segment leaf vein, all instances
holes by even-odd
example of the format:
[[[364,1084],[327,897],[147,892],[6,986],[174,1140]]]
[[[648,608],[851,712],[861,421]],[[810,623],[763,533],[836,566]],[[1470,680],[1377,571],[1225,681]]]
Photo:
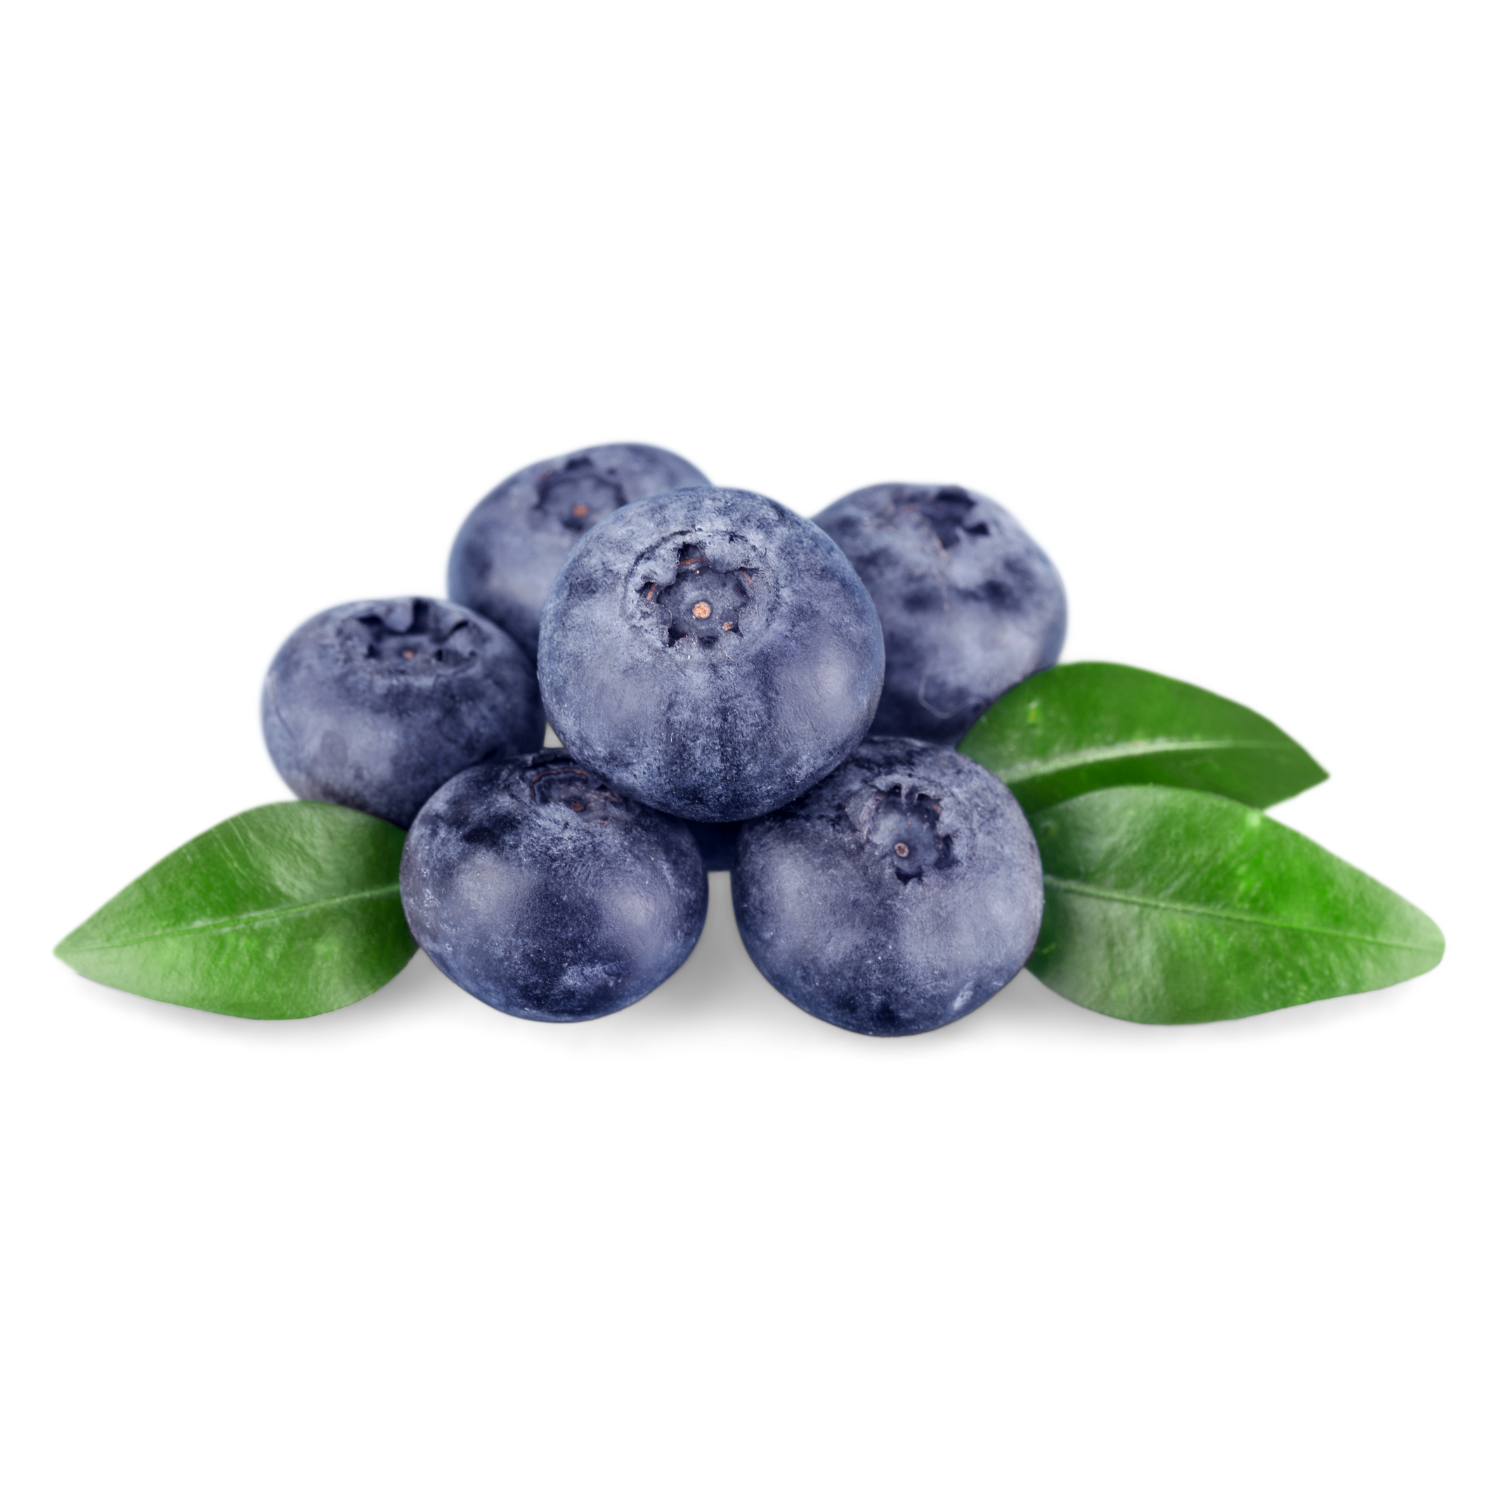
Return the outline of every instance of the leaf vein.
[[[280,920],[319,910],[377,898],[400,892],[399,881],[386,885],[335,897],[237,914],[214,920],[155,930],[140,936],[119,941],[82,944],[67,950],[80,953],[125,948],[172,937],[202,935],[237,927],[250,927]]]
[[[1121,760],[1173,751],[1195,751],[1238,750],[1286,753],[1293,748],[1285,742],[1232,739],[1186,740],[1163,738],[1096,747],[1019,763],[993,772],[1007,785],[1034,777],[1115,760]]]
[[[1425,953],[1435,952],[1435,945],[1409,943],[1342,930],[1291,922],[1247,912],[1228,911],[1184,902],[1176,902],[1108,889],[1081,882],[1044,874],[1044,884],[1097,899],[1204,917],[1214,920],[1264,926],[1365,943],[1407,951]]]

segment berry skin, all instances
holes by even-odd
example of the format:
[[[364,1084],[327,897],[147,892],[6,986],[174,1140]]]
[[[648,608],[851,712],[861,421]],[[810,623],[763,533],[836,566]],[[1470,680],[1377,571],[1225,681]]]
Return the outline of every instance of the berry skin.
[[[883,665],[880,625],[868,594],[828,534],[776,502],[748,491],[705,487],[678,491],[620,509],[589,533],[565,562],[543,611],[538,665],[544,704],[557,735],[579,761],[637,799],[691,821],[726,822],[760,815],[786,802],[829,773],[863,739],[879,696]]]
[[[607,1015],[636,1002],[667,979],[687,959],[701,932],[707,911],[708,883],[695,843],[684,824],[620,795],[560,750],[548,749],[528,756],[489,762],[458,774],[426,803],[411,829],[403,854],[400,879],[404,910],[413,935],[441,971],[466,991],[498,1010],[535,1021],[579,1021]]]
[[[640,444],[611,444],[592,447],[530,465],[502,482],[474,508],[461,527],[450,555],[448,581],[450,597],[501,625],[535,658],[541,607],[563,561],[585,533],[620,506],[685,486],[705,485],[708,481],[696,467],[669,451]]]
[[[914,737],[956,746],[989,705],[1022,679],[1057,663],[1066,629],[1067,613],[1063,586],[1053,564],[1007,511],[978,492],[950,486],[883,484],[859,490],[834,503],[814,518],[843,549],[872,596],[882,623],[886,653],[885,687],[872,728],[873,734]]]
[[[427,798],[455,773],[491,755],[513,755],[538,748],[546,731],[534,669],[523,650],[498,626],[460,606],[420,596],[346,604],[323,612],[301,625],[278,650],[263,685],[262,720],[267,747],[279,773],[299,798],[331,802],[363,811],[407,828]]]
[[[1017,801],[993,775],[955,751],[910,739],[871,739],[826,779],[788,806],[742,827],[732,877],[734,909],[741,936],[756,966],[774,987],[808,1013],[846,1029],[874,1036],[899,1036],[928,1031],[968,1015],[1020,971],[1036,942],[1043,905],[1042,871],[1034,838]]]

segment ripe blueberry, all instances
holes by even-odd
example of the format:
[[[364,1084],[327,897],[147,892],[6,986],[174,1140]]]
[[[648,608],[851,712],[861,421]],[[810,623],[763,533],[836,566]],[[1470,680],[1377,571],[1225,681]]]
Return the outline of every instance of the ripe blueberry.
[[[460,606],[417,596],[346,604],[320,613],[299,627],[278,650],[265,680],[261,716],[267,747],[279,773],[299,797],[351,806],[405,828],[428,797],[455,773],[491,755],[514,755],[540,747],[545,727],[534,669],[522,649],[498,626]]]
[[[885,686],[871,733],[914,737],[956,746],[988,706],[1020,680],[1057,662],[1066,628],[1066,600],[1060,579],[1050,560],[1003,507],[976,492],[955,487],[885,483],[859,490],[834,503],[814,518],[843,549],[872,596],[882,624],[886,654]]]
[[[972,1012],[1020,971],[1034,946],[1043,908],[1042,872],[1034,837],[1017,801],[993,775],[955,751],[910,739],[871,738],[831,775],[788,806],[741,828],[732,880],[734,908],[741,936],[755,964],[772,985],[803,1010],[847,1029],[875,1036],[907,1035],[936,1028]]]
[[[478,765],[448,781],[422,808],[404,846],[400,878],[404,910],[413,935],[439,968],[463,989],[498,1010],[534,1020],[575,1021],[607,1015],[637,1001],[669,977],[687,958],[702,931],[707,907],[707,880],[694,840],[684,824],[622,796],[559,749]]]
[[[879,697],[883,660],[880,625],[869,597],[846,559],[823,530],[771,500],[750,491],[706,488],[681,490],[620,509],[587,534],[563,566],[543,611],[538,665],[546,714],[569,752],[624,792],[681,817],[699,821],[731,821],[759,815],[789,800],[830,772],[863,738]]]
[[[461,527],[450,555],[448,585],[450,597],[502,625],[535,659],[541,605],[564,559],[585,533],[620,506],[684,486],[707,484],[706,478],[692,464],[668,451],[640,444],[598,445],[529,466],[502,482],[474,508]]]

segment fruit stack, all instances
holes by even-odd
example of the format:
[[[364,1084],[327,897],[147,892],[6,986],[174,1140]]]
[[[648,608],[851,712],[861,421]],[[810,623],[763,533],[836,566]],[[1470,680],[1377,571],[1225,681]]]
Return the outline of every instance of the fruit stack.
[[[450,602],[414,598],[343,604],[302,625],[275,657],[263,696],[266,740],[279,771],[299,796],[344,805],[410,829],[399,876],[405,916],[419,945],[463,989],[508,1014],[559,1022],[604,1016],[643,998],[681,965],[699,938],[707,910],[706,868],[730,868],[739,929],[757,966],[785,996],[820,1018],[872,1035],[928,1031],[974,1010],[1018,972],[1033,948],[1043,909],[1041,861],[1023,811],[998,779],[953,749],[986,708],[1019,680],[1056,662],[1066,622],[1062,585],[1046,556],[996,502],[955,487],[883,485],[853,493],[810,522],[761,494],[714,487],[685,459],[644,445],[604,445],[533,465],[500,484],[463,523],[449,563]],[[566,749],[541,749],[546,715]]]
[[[1093,662],[1056,667],[1067,623],[1063,585],[1047,556],[994,500],[953,485],[882,484],[850,493],[810,521],[757,492],[712,486],[690,462],[658,448],[620,443],[536,463],[501,483],[465,520],[450,555],[449,600],[413,597],[345,603],[307,620],[276,653],[263,692],[263,732],[275,766],[301,800],[245,812],[178,849],[62,941],[56,952],[86,975],[172,1003],[262,1019],[313,1015],[351,1003],[387,982],[420,945],[444,974],[492,1008],[532,1020],[581,1021],[623,1010],[663,983],[690,955],[706,921],[709,870],[727,870],[745,949],[774,988],[815,1017],[872,1037],[923,1033],[972,1013],[1027,966],[1067,998],[1113,1016],[1156,1023],[1226,1019],[1408,979],[1440,960],[1442,935],[1421,911],[1260,811],[1325,778],[1309,754],[1261,716],[1200,689],[1136,669]],[[561,747],[542,748],[549,721]]]

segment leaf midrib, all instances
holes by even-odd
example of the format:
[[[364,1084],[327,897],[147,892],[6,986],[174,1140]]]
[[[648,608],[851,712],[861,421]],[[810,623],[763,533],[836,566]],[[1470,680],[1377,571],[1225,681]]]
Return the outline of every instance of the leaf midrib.
[[[1044,873],[1044,884],[1088,897],[1208,918],[1212,920],[1270,927],[1279,930],[1305,932],[1310,934],[1425,954],[1440,951],[1439,945],[1422,945],[1369,936],[1353,932],[1285,921],[1246,912],[1231,911],[1182,902],[1176,902],[1108,889]]]
[[[324,909],[399,893],[399,881],[340,896],[237,914],[223,918],[179,927],[158,929],[140,936],[119,941],[71,945],[59,944],[58,953],[81,953],[118,949],[174,937],[203,935],[238,927],[253,927]]]
[[[994,773],[1008,785],[1021,780],[1098,763],[1167,751],[1241,750],[1286,752],[1290,747],[1286,742],[1233,739],[1207,739],[1193,740],[1159,738],[1148,740],[1134,740],[1123,744],[1095,747],[1043,759],[1020,762],[1013,766],[996,769]]]

